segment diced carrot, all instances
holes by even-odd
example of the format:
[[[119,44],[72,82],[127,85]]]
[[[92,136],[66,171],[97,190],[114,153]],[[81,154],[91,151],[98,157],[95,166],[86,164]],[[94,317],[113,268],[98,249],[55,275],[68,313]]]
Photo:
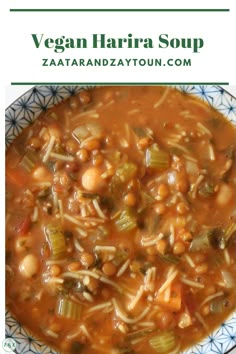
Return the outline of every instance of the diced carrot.
[[[169,300],[167,301],[166,302],[165,296],[165,292],[161,293],[157,293],[157,294],[154,301],[159,305],[171,311],[178,311],[181,309],[182,299],[182,288],[180,283],[175,283],[171,285],[170,296]]]
[[[15,169],[10,168],[6,168],[6,179],[8,182],[13,184],[19,187],[21,187],[25,184],[26,180],[26,178],[25,174],[21,171],[14,168]]]

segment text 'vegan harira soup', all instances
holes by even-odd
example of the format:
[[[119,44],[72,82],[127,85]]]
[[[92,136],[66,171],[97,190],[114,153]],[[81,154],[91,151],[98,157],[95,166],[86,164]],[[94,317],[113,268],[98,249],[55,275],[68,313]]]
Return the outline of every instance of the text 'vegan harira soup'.
[[[235,203],[236,197],[236,129],[217,112],[197,99],[167,87],[104,87],[82,92],[45,113],[17,139],[8,150],[6,160],[7,203],[6,236],[7,305],[18,321],[46,342],[64,353],[78,354],[107,353],[111,354],[130,353],[175,353],[197,342],[219,325],[235,309],[236,289],[236,221]]]

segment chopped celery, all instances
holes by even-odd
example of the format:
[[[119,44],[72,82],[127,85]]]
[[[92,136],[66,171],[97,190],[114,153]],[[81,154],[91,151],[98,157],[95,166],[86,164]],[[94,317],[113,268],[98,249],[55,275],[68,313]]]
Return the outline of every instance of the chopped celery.
[[[210,248],[209,236],[211,232],[211,230],[204,230],[204,231],[195,237],[193,239],[191,243],[190,250],[194,252],[199,251],[203,251]]]
[[[148,168],[157,169],[163,170],[168,168],[169,166],[169,154],[166,152],[162,150],[160,150],[156,144],[153,144],[151,147],[146,150],[146,165]]]
[[[212,302],[211,300],[210,307],[210,312],[214,314],[221,313],[224,311],[224,299],[222,298],[216,298],[215,300],[214,298]]]
[[[102,136],[103,132],[103,130],[101,126],[98,122],[89,122],[87,123],[79,126],[74,129],[72,133],[73,137],[80,143],[85,139],[91,136],[98,138],[99,138]]]
[[[88,130],[87,129],[85,125],[83,125],[78,127],[73,130],[72,134],[76,140],[80,141],[78,142],[80,143],[86,138],[90,135]]]
[[[87,130],[88,130],[91,135],[97,138],[101,138],[103,134],[103,129],[99,122],[91,121],[93,122],[88,122],[86,125]]]
[[[27,172],[31,172],[32,170],[35,166],[37,161],[37,157],[33,151],[28,150],[24,155],[20,161],[19,164],[19,166],[23,167]]]
[[[54,225],[50,224],[45,227],[45,231],[50,248],[53,259],[57,259],[61,258],[65,255],[66,251],[66,242],[64,234],[60,225]]]
[[[120,179],[120,181],[124,183],[129,181],[136,175],[137,171],[137,165],[131,162],[126,162],[121,165],[120,165],[116,171],[115,175]]]
[[[142,203],[145,207],[149,204],[154,202],[155,201],[154,197],[153,197],[145,191],[141,190],[140,193],[141,205]]]
[[[58,316],[74,320],[76,320],[80,319],[82,307],[79,303],[76,303],[66,298],[63,297],[58,300],[56,312]]]
[[[141,213],[145,212],[146,208],[155,201],[154,197],[147,193],[146,191],[140,190],[140,202],[138,212]]]
[[[171,331],[163,331],[165,332],[160,332],[156,335],[155,336],[150,338],[149,341],[150,346],[157,352],[160,353],[168,353],[168,352],[176,347],[177,343],[175,334]]]
[[[125,187],[125,183],[129,182],[136,174],[137,172],[137,165],[131,162],[126,162],[124,163],[118,167],[114,175],[111,180],[110,187],[109,185],[110,192],[114,199],[118,199],[122,198],[123,192]]]
[[[137,227],[137,220],[135,215],[131,209],[127,208],[121,212],[118,218],[115,223],[119,231],[128,231],[133,229]]]

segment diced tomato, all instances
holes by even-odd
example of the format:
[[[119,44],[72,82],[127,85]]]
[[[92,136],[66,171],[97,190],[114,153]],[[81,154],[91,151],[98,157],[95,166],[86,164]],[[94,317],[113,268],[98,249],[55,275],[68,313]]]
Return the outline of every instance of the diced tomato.
[[[178,311],[181,309],[182,301],[182,287],[180,283],[176,283],[171,285],[170,297],[168,301],[166,301],[165,296],[165,292],[161,293],[157,293],[157,295],[155,299],[155,302],[159,305],[171,311]]]
[[[31,220],[29,215],[26,216],[22,219],[21,217],[16,224],[15,228],[14,228],[17,234],[21,236],[26,234],[29,231],[31,223]]]
[[[190,314],[191,315],[192,315],[197,311],[196,302],[195,303],[194,299],[195,301],[194,296],[193,294],[189,292],[188,294],[185,294],[185,296],[183,300],[183,302],[185,306]]]

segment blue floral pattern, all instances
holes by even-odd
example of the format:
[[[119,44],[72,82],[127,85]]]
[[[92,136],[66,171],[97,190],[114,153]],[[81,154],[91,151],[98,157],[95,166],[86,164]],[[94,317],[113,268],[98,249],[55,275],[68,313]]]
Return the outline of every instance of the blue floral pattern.
[[[8,147],[24,128],[31,124],[39,115],[42,112],[63,100],[79,92],[82,88],[78,86],[39,86],[31,89],[18,99],[6,109],[5,120],[5,129],[6,147]],[[236,310],[216,331],[215,331],[200,343],[185,351],[181,354],[224,354],[229,353],[232,348],[236,346]],[[176,88],[191,95],[197,96],[224,114],[232,123],[236,125],[236,99],[228,93],[222,87],[216,86],[209,86],[203,85],[197,86],[185,85]],[[60,354],[31,335],[29,331],[24,328],[13,318],[11,314],[7,310],[6,315],[6,338],[13,338],[16,342],[16,347],[15,354]]]

